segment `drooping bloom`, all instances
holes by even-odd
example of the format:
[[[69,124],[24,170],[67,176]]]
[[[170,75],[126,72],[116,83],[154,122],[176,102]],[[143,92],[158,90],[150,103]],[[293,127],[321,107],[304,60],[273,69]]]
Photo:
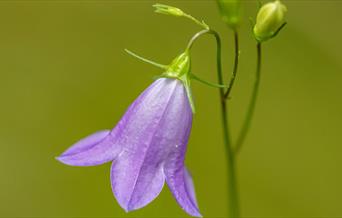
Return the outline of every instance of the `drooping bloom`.
[[[192,110],[188,95],[188,91],[182,80],[176,78],[160,78],[151,85],[135,100],[115,127],[111,130],[105,130],[97,132],[81,140],[72,146],[56,159],[65,164],[75,166],[93,166],[103,164],[107,162],[112,162],[111,171],[111,184],[114,195],[121,207],[128,212],[145,206],[158,196],[166,182],[179,205],[189,214],[193,216],[201,216],[197,204],[192,179],[184,164],[185,155],[192,124]],[[184,66],[169,65],[172,72],[167,74],[172,77],[172,73],[180,75],[176,72],[184,72]]]

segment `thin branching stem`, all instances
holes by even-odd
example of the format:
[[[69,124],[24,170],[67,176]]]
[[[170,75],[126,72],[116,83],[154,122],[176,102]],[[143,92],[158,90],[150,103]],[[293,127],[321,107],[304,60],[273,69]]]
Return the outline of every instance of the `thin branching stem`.
[[[220,101],[221,109],[221,117],[223,132],[223,137],[226,151],[227,169],[228,196],[228,203],[229,217],[239,218],[239,202],[238,195],[236,174],[235,157],[233,148],[231,144],[231,140],[229,130],[228,121],[227,102],[225,98],[225,88],[219,88]],[[205,34],[209,34],[214,36],[216,41],[217,47],[217,51],[216,60],[217,68],[218,84],[223,86],[224,84],[223,80],[221,51],[222,49],[221,40],[219,34],[215,31],[210,29],[208,30],[203,30],[194,35],[188,44],[187,49],[190,51],[195,41],[201,36]]]
[[[234,32],[234,38],[235,56],[233,70],[232,75],[229,82],[227,91],[226,91],[224,95],[225,99],[229,99],[230,95],[231,92],[235,81],[238,70],[239,60],[240,53],[239,48],[239,38],[238,33],[235,29]]]
[[[237,154],[240,152],[245,140],[250,128],[254,113],[257,99],[259,90],[261,74],[261,58],[262,60],[261,44],[259,41],[257,44],[257,60],[256,73],[253,90],[249,105],[243,125],[239,134],[237,140],[235,147],[235,154]]]

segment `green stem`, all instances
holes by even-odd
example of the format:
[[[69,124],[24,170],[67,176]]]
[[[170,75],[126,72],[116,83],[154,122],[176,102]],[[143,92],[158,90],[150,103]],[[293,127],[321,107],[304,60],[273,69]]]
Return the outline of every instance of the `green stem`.
[[[256,77],[254,83],[253,91],[250,102],[248,108],[245,120],[236,143],[235,152],[237,154],[239,153],[242,147],[250,128],[251,123],[254,113],[260,84],[261,70],[261,60],[262,56],[261,49],[261,44],[259,41],[257,44],[257,58]]]
[[[227,177],[228,185],[229,217],[233,217],[235,218],[239,217],[239,203],[237,185],[236,173],[235,158],[230,139],[228,120],[227,103],[225,97],[225,93],[223,88],[220,88],[219,90],[221,106],[221,115],[223,132],[223,136],[225,145],[227,166],[228,168]],[[216,40],[217,46],[217,63],[218,83],[223,84],[222,66],[221,59],[221,41],[219,35],[215,32],[214,36]]]
[[[239,40],[238,33],[235,29],[234,33],[234,37],[235,55],[234,65],[233,69],[232,76],[230,79],[230,80],[227,91],[226,91],[224,96],[226,100],[227,99],[228,99],[235,81],[236,76],[238,71],[239,57],[240,53],[239,48]]]
[[[187,49],[190,52],[192,48],[192,47],[196,40],[203,35],[208,34],[212,34],[212,30],[211,30],[206,29],[202,30],[196,33],[190,40],[187,45],[186,51]]]
[[[225,147],[226,152],[227,168],[228,195],[228,203],[229,217],[239,218],[239,203],[237,186],[236,173],[235,158],[233,149],[231,144],[229,130],[228,122],[227,103],[225,97],[225,92],[224,88],[219,88],[220,99],[221,109],[221,118],[223,130],[223,136]],[[211,30],[203,30],[194,35],[187,45],[187,50],[190,51],[195,41],[201,36],[205,34],[210,34],[214,36],[216,41],[217,47],[217,56],[216,54],[217,62],[217,68],[218,82],[220,85],[224,85],[223,80],[222,70],[221,51],[222,50],[221,41],[219,34],[215,31],[210,29]]]
[[[197,24],[199,25],[206,30],[209,30],[209,26],[205,23],[204,22],[204,21],[201,22],[192,16],[188,14],[184,14],[183,16],[187,18],[188,18],[193,21]]]

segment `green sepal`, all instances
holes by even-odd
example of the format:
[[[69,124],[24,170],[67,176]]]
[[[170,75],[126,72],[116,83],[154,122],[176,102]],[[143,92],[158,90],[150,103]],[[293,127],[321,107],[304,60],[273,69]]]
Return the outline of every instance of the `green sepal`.
[[[125,50],[126,52],[136,58],[144,62],[151,64],[160,68],[164,69],[165,71],[164,73],[158,76],[154,76],[153,79],[156,80],[162,78],[166,78],[177,79],[181,81],[184,86],[186,90],[187,97],[189,101],[190,106],[193,113],[195,113],[195,107],[191,90],[190,83],[190,79],[195,77],[191,76],[190,69],[191,68],[190,63],[190,59],[188,51],[186,51],[181,54],[174,59],[170,65],[163,65],[142,57],[126,49]],[[203,82],[204,81],[200,79],[196,79],[198,80]]]
[[[272,38],[278,35],[278,34],[287,24],[287,22],[284,22],[275,32],[272,36],[271,38]]]
[[[140,56],[133,52],[127,49],[125,49],[126,52],[132,56],[138,59],[139,60],[144,61],[142,62],[148,63],[159,68],[163,69],[167,69],[169,67],[166,65],[160,64],[151,60],[144,58],[141,56]]]
[[[199,82],[200,82],[210,87],[217,88],[228,88],[229,86],[219,84],[213,83],[210,82],[200,78],[195,75],[191,73],[190,74],[190,78],[198,81]]]
[[[197,113],[196,112],[196,110],[194,102],[192,93],[191,89],[190,80],[187,75],[184,75],[182,79],[181,77],[180,79],[183,83],[184,86],[186,90],[186,92],[190,106],[193,114]]]
[[[265,40],[262,40],[256,37],[255,34],[253,34],[255,39],[260,43],[264,42],[265,41],[273,38],[277,36],[282,29],[287,25],[287,22],[285,22],[273,33],[274,34]]]
[[[169,76],[179,78],[189,73],[191,68],[190,59],[190,57],[188,51],[186,51],[174,58],[170,65],[169,64],[164,74]]]

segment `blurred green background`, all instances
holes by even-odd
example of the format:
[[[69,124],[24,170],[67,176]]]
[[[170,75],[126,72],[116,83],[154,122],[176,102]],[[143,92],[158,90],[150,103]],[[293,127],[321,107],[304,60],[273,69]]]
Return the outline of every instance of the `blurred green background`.
[[[111,192],[109,177],[109,164],[96,167],[83,168],[69,167],[57,162],[54,158],[79,139],[98,130],[113,127],[129,105],[152,81],[152,77],[159,74],[160,70],[136,60],[125,53],[123,48],[128,48],[144,56],[166,64],[183,50],[188,40],[199,28],[188,20],[154,14],[151,6],[155,1],[29,1],[0,1],[0,8],[0,164],[0,217],[183,217],[187,216],[178,206],[166,186],[160,196],[144,209],[126,214],[118,205]],[[238,161],[238,176],[242,215],[246,217],[342,217],[342,211],[342,146],[341,126],[342,116],[341,87],[342,77],[341,42],[342,1],[296,1],[283,1],[288,7],[288,24],[277,38],[265,43],[261,89],[253,125]],[[198,199],[202,214],[207,217],[225,217],[227,212],[225,155],[222,140],[217,90],[194,82],[193,87],[197,109],[187,156],[187,163],[194,177]],[[258,4],[254,1],[244,1],[244,22],[241,31],[241,62],[239,74],[230,104],[230,124],[235,137],[241,124],[251,91],[255,65],[255,43],[250,33],[249,16],[255,17]],[[224,70],[227,78],[232,67],[233,53],[232,33],[221,21],[214,1],[163,1],[159,2],[177,6],[197,17],[202,18],[222,35],[224,49]],[[194,47],[193,70],[202,77],[215,82],[215,45],[213,39],[204,36]]]

